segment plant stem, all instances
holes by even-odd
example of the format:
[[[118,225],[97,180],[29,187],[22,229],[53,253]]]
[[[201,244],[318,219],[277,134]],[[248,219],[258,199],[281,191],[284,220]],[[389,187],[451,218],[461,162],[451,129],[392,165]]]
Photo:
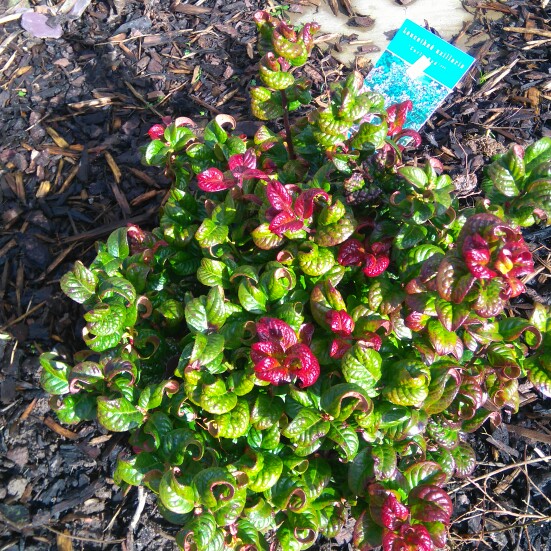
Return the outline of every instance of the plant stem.
[[[290,124],[289,119],[289,114],[287,97],[285,91],[286,90],[281,90],[282,106],[284,110],[284,115],[283,113],[285,131],[286,131],[287,140],[289,156],[291,160],[296,160],[297,157],[294,148],[292,141],[292,137]]]

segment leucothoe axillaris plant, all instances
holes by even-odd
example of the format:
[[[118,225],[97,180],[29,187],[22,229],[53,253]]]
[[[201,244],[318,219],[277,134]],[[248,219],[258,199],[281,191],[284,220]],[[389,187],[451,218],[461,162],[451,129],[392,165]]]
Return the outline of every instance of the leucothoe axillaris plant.
[[[282,120],[281,132],[262,125],[252,139],[236,133],[232,116],[219,115],[200,132],[185,118],[152,126],[143,162],[162,167],[174,181],[156,229],[147,232],[134,225],[119,229],[98,246],[97,257],[88,268],[79,262],[60,281],[64,292],[84,307],[86,349],[67,359],[50,352],[42,355],[42,383],[60,420],[69,424],[94,419],[109,431],[129,431],[132,451],[120,456],[114,478],[119,485],[144,485],[158,496],[158,511],[181,528],[175,540],[185,550],[268,549],[265,535],[274,533],[284,551],[309,548],[320,535],[336,536],[349,514],[356,520],[352,544],[360,549],[427,551],[444,547],[453,505],[443,486],[454,476],[466,476],[475,468],[475,455],[464,437],[489,419],[498,424],[501,409],[518,410],[518,379],[528,376],[538,390],[551,396],[551,346],[537,348],[550,335],[547,310],[538,304],[530,320],[504,314],[510,300],[524,292],[523,278],[533,273],[533,258],[520,229],[551,217],[551,139],[545,138],[525,149],[516,146],[487,166],[483,197],[472,207],[459,209],[452,182],[436,158],[421,164],[403,164],[401,137],[418,146],[419,134],[403,128],[411,102],[384,108],[382,96],[362,89],[362,77],[355,73],[330,89],[328,106],[291,113],[310,102],[310,83],[299,74],[312,48],[317,25],[306,25],[299,31],[261,11],[255,18],[260,32],[260,86],[251,89],[253,114],[264,121]]]

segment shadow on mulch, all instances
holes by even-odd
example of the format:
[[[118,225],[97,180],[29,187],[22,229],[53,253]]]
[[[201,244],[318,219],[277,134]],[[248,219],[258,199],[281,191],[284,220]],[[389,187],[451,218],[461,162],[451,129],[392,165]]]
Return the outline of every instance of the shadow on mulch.
[[[248,109],[248,89],[256,72],[251,48],[257,38],[251,15],[266,4],[258,0],[208,0],[197,5],[161,0],[113,2],[125,11],[117,14],[111,1],[94,0],[81,19],[68,24],[61,40],[32,39],[14,20],[0,25],[0,108],[3,114],[0,141],[0,334],[0,459],[0,549],[174,549],[174,529],[161,519],[149,494],[143,515],[135,517],[139,494],[134,488],[126,496],[110,480],[117,455],[125,449],[125,435],[106,435],[91,423],[65,429],[55,422],[39,382],[38,352],[54,348],[70,353],[80,347],[80,308],[60,294],[59,279],[76,259],[91,260],[95,241],[130,220],[151,227],[170,184],[159,171],[141,165],[139,149],[146,141],[147,130],[163,116],[189,116],[201,124],[222,111],[236,116],[243,132],[251,134],[256,127]],[[489,3],[504,13],[502,21],[486,21],[482,1],[465,2],[477,15],[467,31],[478,63],[459,90],[448,99],[424,130],[425,146],[416,154],[438,156],[453,176],[460,195],[467,201],[476,193],[483,163],[513,142],[525,144],[551,133],[549,35],[549,16],[540,0]],[[551,453],[551,405],[527,385],[521,388],[522,408],[503,428],[490,435],[482,430],[471,438],[480,463],[474,480],[452,485],[457,519],[451,534],[450,549],[550,550],[549,457]],[[529,236],[541,273],[529,283],[529,296],[521,297],[516,307],[529,310],[532,300],[549,303],[551,233],[544,229]],[[348,72],[331,55],[316,48],[311,62],[304,69],[321,96],[329,83]],[[337,543],[319,542],[318,548],[348,547],[346,531]],[[512,26],[533,30],[529,33],[503,30]],[[290,4],[292,10],[302,9],[299,0]]]

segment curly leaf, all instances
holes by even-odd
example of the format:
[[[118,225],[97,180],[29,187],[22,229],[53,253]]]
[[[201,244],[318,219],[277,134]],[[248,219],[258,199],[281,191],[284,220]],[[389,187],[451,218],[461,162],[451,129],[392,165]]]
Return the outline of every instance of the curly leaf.
[[[159,497],[165,507],[174,512],[180,514],[188,513],[194,509],[196,501],[196,497],[195,492],[192,486],[183,484],[178,481],[175,476],[173,470],[169,470],[165,472],[160,481],[159,488]]]
[[[334,418],[344,422],[351,414],[354,410],[358,410],[368,414],[373,408],[372,402],[362,387],[358,385],[349,383],[340,383],[332,387],[322,394],[320,402],[321,408]]]
[[[61,278],[60,285],[64,293],[70,298],[76,302],[81,304],[83,303],[94,295],[98,280],[96,275],[90,270],[85,267],[80,261],[76,261],[72,272],[68,272]]]
[[[185,525],[184,529],[179,532],[176,537],[176,541],[179,546],[186,550],[196,549],[198,551],[223,551],[224,547],[224,530],[218,527],[216,521],[212,514],[205,512],[203,514],[194,517],[193,520]]]
[[[230,411],[221,415],[215,416],[211,426],[212,426],[217,437],[226,438],[237,438],[246,434],[249,428],[249,408],[248,403],[244,400],[238,400],[234,408]]]

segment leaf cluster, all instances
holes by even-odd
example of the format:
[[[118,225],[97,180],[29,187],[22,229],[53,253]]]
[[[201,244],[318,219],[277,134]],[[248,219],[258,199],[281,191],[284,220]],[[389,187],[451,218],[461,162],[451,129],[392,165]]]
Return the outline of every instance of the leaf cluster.
[[[510,299],[524,291],[523,277],[533,271],[533,259],[518,227],[549,216],[551,140],[546,137],[524,151],[517,147],[495,159],[486,171],[485,198],[466,210],[459,207],[451,180],[433,158],[423,166],[402,164],[403,138],[418,144],[418,135],[403,128],[411,102],[385,109],[382,96],[363,90],[361,76],[354,74],[331,90],[330,104],[292,120],[288,113],[310,102],[309,83],[295,75],[313,46],[314,24],[296,31],[263,12],[256,15],[262,52],[260,75],[264,85],[252,91],[252,111],[264,121],[284,117],[285,131],[277,133],[262,125],[252,140],[234,133],[235,121],[225,114],[208,123],[200,138],[188,118],[153,127],[143,162],[163,167],[174,180],[157,228],[149,233],[133,225],[116,231],[98,247],[97,257],[88,268],[79,261],[60,283],[64,292],[84,307],[86,349],[65,360],[50,352],[41,355],[42,383],[60,420],[69,424],[95,418],[107,431],[130,431],[131,453],[119,458],[114,478],[119,485],[144,485],[157,495],[160,513],[181,527],[176,540],[183,549],[217,551],[226,548],[267,549],[266,534],[272,530],[285,551],[307,549],[321,533],[330,538],[340,531],[349,509],[356,520],[354,543],[359,549],[434,549],[444,547],[453,506],[443,487],[452,476],[468,476],[477,462],[464,436],[489,419],[497,424],[501,408],[517,411],[519,378],[526,376],[547,396],[551,393],[550,329],[547,310],[537,305],[530,320],[503,315]]]

